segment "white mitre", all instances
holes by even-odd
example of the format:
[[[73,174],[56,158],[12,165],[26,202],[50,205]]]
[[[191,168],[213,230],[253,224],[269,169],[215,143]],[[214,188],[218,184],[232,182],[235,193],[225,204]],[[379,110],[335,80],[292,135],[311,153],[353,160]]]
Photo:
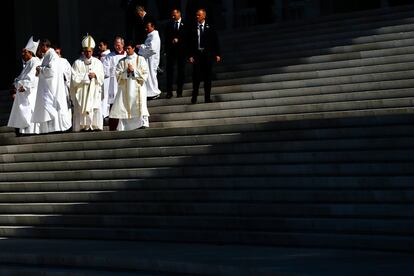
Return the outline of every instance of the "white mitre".
[[[27,46],[26,44],[25,49],[31,52],[35,55],[39,44],[39,39],[37,42],[33,40],[33,36],[32,36],[27,43]]]
[[[82,48],[93,48],[91,49],[95,48],[95,42],[93,38],[89,35],[86,35],[82,40]]]

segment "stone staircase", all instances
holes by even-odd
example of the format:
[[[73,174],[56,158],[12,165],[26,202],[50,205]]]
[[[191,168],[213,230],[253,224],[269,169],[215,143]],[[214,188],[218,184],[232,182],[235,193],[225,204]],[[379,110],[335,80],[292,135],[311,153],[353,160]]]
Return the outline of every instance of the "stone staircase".
[[[111,241],[149,242],[147,246],[163,243],[178,243],[177,248],[190,244],[233,246],[303,247],[312,248],[394,251],[413,253],[414,243],[414,97],[414,5],[401,8],[379,10],[322,18],[318,20],[278,26],[259,27],[222,35],[223,63],[216,67],[217,80],[213,84],[213,103],[190,105],[191,85],[187,83],[183,98],[161,99],[149,102],[151,117],[150,129],[127,132],[71,133],[15,138],[12,130],[2,126],[0,136],[0,237],[17,238],[19,244],[56,241],[63,247],[82,240]],[[87,264],[76,258],[50,257],[29,250],[31,258],[21,253],[0,253],[0,266],[8,273],[24,263],[28,271],[37,271],[46,265],[53,272],[65,274],[68,267],[83,269]],[[151,270],[151,259],[123,272],[140,272],[144,275],[243,275],[239,270],[213,269],[215,261],[206,270],[205,259],[191,266],[189,257],[173,261],[174,265],[159,265],[166,260],[158,256],[158,267]],[[10,105],[7,91],[1,92],[0,123],[6,124]],[[92,268],[99,272],[107,259],[102,258]],[[258,270],[251,270],[251,275],[260,275]],[[111,270],[121,268],[119,261]]]

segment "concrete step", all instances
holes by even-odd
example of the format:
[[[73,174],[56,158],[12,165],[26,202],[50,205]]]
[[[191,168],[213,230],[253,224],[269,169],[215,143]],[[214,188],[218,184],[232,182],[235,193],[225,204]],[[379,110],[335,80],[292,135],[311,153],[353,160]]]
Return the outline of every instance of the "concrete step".
[[[191,90],[184,91],[185,97],[176,99],[160,100],[156,103],[151,104],[150,111],[152,113],[151,122],[159,121],[166,112],[169,115],[173,116],[174,111],[186,112],[190,111],[194,112],[201,111],[217,111],[237,108],[238,107],[254,107],[261,102],[255,102],[255,100],[262,99],[271,99],[266,101],[265,107],[273,102],[282,107],[288,104],[313,103],[331,102],[334,103],[336,94],[341,94],[338,98],[338,102],[344,99],[351,101],[361,99],[371,99],[375,100],[375,95],[380,97],[376,99],[381,101],[381,94],[384,96],[385,91],[403,88],[408,88],[404,92],[400,92],[410,94],[413,81],[406,78],[413,74],[410,71],[396,72],[325,78],[297,81],[274,82],[254,84],[242,84],[238,86],[226,86],[213,88],[212,100],[216,103],[208,104],[189,105],[184,108],[177,108],[177,105],[189,103]],[[203,92],[197,99],[203,104]],[[228,117],[232,114],[230,112],[226,112]],[[384,90],[382,92],[374,90]],[[276,100],[280,98],[280,102]]]
[[[338,32],[334,29],[334,33],[317,35],[308,37],[301,35],[293,35],[291,39],[284,38],[272,37],[261,39],[258,35],[258,39],[244,43],[238,43],[237,46],[230,47],[230,49],[237,47],[238,49],[237,54],[233,51],[224,52],[223,56],[231,62],[236,57],[244,58],[245,55],[254,54],[255,56],[259,55],[259,56],[272,51],[279,52],[285,52],[294,50],[317,49],[329,48],[337,46],[351,45],[355,45],[395,40],[408,39],[413,37],[414,25],[413,23],[414,19],[412,19],[406,24],[394,26],[389,26],[376,29],[342,32]],[[263,51],[258,52],[257,47],[262,47]],[[288,45],[292,48],[289,51]]]
[[[43,143],[13,146],[2,147],[2,162],[22,162],[29,160],[43,161],[42,153],[47,155],[53,153],[48,160],[55,160],[71,158],[76,159],[84,159],[97,154],[103,158],[113,153],[115,157],[128,152],[137,156],[147,156],[152,155],[161,156],[181,152],[197,152],[202,153],[207,150],[211,153],[235,149],[248,152],[252,150],[259,149],[266,151],[271,149],[280,150],[323,149],[327,150],[338,149],[367,149],[410,148],[411,140],[414,135],[414,130],[408,125],[396,125],[392,126],[374,126],[339,128],[329,128],[290,130],[246,132],[242,134],[238,133],[191,135],[181,137],[172,135],[164,137],[144,138],[134,138],[133,134],[129,139],[95,141]]]
[[[70,166],[65,167],[70,170],[58,171],[20,172],[19,174],[12,172],[5,172],[0,175],[0,182],[31,181],[89,180],[94,179],[98,180],[113,179],[160,178],[191,177],[243,177],[258,176],[258,172],[263,176],[337,176],[365,176],[369,175],[376,176],[409,176],[413,175],[412,167],[412,163],[399,162],[387,163],[378,163],[374,162],[364,163],[358,163],[354,163],[318,164],[280,164],[240,165],[204,166],[158,167],[118,169],[114,170],[102,169],[92,169],[82,170],[70,169]]]
[[[202,126],[207,127],[215,125],[221,125],[225,126],[234,124],[251,123],[263,123],[279,121],[313,120],[322,119],[329,119],[349,117],[378,116],[408,114],[412,114],[414,111],[411,107],[388,108],[382,105],[379,109],[351,110],[341,111],[342,112],[337,111],[329,112],[331,111],[308,113],[273,115],[255,116],[228,118],[202,119],[195,121],[179,121],[159,122],[155,122],[151,124],[152,127],[161,128],[186,127]]]
[[[10,153],[40,151],[46,150],[51,151],[58,151],[63,150],[68,146],[73,150],[96,149],[108,148],[135,147],[138,143],[141,147],[148,146],[179,145],[188,145],[188,140],[183,140],[183,136],[194,136],[191,141],[194,145],[199,144],[225,142],[225,137],[216,135],[221,134],[236,133],[233,140],[226,140],[230,142],[242,142],[245,137],[249,137],[247,133],[253,133],[265,131],[280,131],[271,139],[281,140],[277,137],[285,137],[282,139],[296,139],[301,136],[305,139],[312,139],[321,135],[327,138],[332,137],[338,138],[338,133],[344,137],[370,137],[387,137],[396,135],[412,135],[412,130],[409,126],[414,123],[414,116],[408,113],[402,115],[401,112],[409,112],[409,109],[396,109],[396,115],[387,110],[384,116],[379,115],[380,111],[372,112],[354,112],[346,117],[330,118],[319,117],[315,119],[269,121],[279,118],[275,117],[267,118],[267,122],[259,123],[249,123],[247,118],[237,124],[222,124],[207,126],[196,126],[184,128],[180,125],[174,128],[150,128],[143,131],[113,132],[106,131],[98,133],[79,133],[53,134],[37,136],[14,138],[9,140],[3,139],[4,146],[0,146],[1,153]],[[335,128],[357,128],[357,132],[344,130],[339,132]],[[204,136],[208,140],[202,140]],[[139,140],[129,140],[139,138]]]
[[[246,43],[253,41],[262,40],[266,42],[272,39],[276,41],[284,40],[297,39],[297,37],[302,37],[306,40],[312,37],[317,37],[325,35],[336,35],[342,33],[347,33],[351,32],[358,33],[364,33],[368,34],[373,33],[377,30],[381,30],[390,27],[413,23],[414,12],[410,11],[405,13],[388,14],[386,18],[380,16],[364,22],[361,21],[357,22],[360,18],[354,18],[352,25],[336,22],[333,24],[322,24],[317,27],[309,26],[304,24],[295,28],[285,28],[282,26],[272,25],[268,25],[264,28],[257,29],[254,33],[249,33],[249,31],[245,29],[243,30],[243,34],[236,37],[221,32],[220,35],[221,44],[226,48],[230,47],[234,47],[242,45],[246,46]]]
[[[318,78],[348,76],[373,73],[380,73],[409,70],[414,67],[414,61],[410,61],[410,57],[408,55],[406,60],[403,62],[382,64],[378,65],[366,65],[353,67],[334,69],[323,69],[321,68],[317,71],[312,70],[299,72],[285,73],[267,74],[259,76],[236,78],[230,78],[219,80],[213,82],[214,87],[221,86],[249,84],[263,82],[283,81],[304,80]],[[187,83],[184,89],[192,89],[192,84]],[[411,58],[414,58],[412,54]]]
[[[152,115],[151,122],[159,121],[159,116],[165,114],[169,115],[173,114],[186,113],[205,111],[230,111],[234,109],[247,108],[270,107],[280,107],[293,105],[327,103],[336,103],[350,101],[354,101],[375,100],[412,97],[414,93],[412,88],[403,88],[401,89],[392,89],[373,91],[347,92],[343,91],[340,93],[322,93],[316,94],[310,93],[306,96],[302,95],[293,95],[298,90],[289,90],[290,94],[281,92],[276,90],[272,91],[266,91],[263,93],[241,93],[218,96],[222,98],[222,101],[213,103],[206,105],[190,105],[184,106],[176,104],[176,102],[171,103],[175,105],[152,107],[150,111]],[[257,99],[253,95],[261,95]],[[201,103],[204,100],[200,99]]]
[[[242,78],[265,75],[272,74],[294,73],[326,70],[343,69],[362,66],[383,65],[391,63],[400,63],[405,61],[409,62],[414,60],[414,54],[409,52],[408,48],[400,47],[402,48],[396,48],[391,51],[385,52],[388,50],[379,50],[384,55],[381,57],[375,57],[351,59],[339,61],[324,62],[316,63],[306,63],[306,61],[302,64],[294,65],[297,63],[297,59],[291,59],[284,63],[283,60],[277,60],[278,63],[274,62],[274,66],[272,69],[270,66],[262,68],[257,68],[253,70],[248,70],[248,69],[240,71],[216,73],[216,80],[212,83],[215,83],[229,79],[238,78]],[[394,55],[387,55],[391,52]]]
[[[236,101],[243,101],[265,99],[278,99],[292,97],[296,97],[321,96],[330,94],[355,93],[355,95],[363,94],[368,95],[372,92],[375,93],[380,93],[379,91],[406,89],[412,89],[414,83],[413,79],[387,80],[387,74],[383,74],[384,80],[380,80],[373,82],[368,80],[369,76],[358,76],[361,80],[366,78],[367,82],[360,82],[346,81],[346,77],[342,78],[345,83],[334,85],[300,87],[300,89],[294,87],[290,88],[282,88],[270,90],[260,90],[256,84],[256,90],[248,90],[248,85],[239,86],[237,91],[233,91],[229,89],[225,90],[226,87],[217,88],[217,91],[211,96],[214,102],[207,105],[203,104],[189,105],[191,93],[191,91],[184,91],[184,97],[180,98],[162,99],[150,102],[150,111],[153,114],[161,113],[165,109],[175,109],[178,104],[185,110],[214,110],[222,105],[225,106],[231,106]],[[201,89],[198,99],[201,104],[204,100],[203,89]],[[276,83],[269,83],[265,84],[270,86]],[[224,90],[220,94],[219,89]],[[246,92],[241,90],[246,88]]]
[[[394,34],[378,36],[379,37],[369,37],[365,39],[361,39],[360,43],[339,43],[335,44],[330,42],[325,42],[317,44],[306,44],[302,45],[281,47],[270,51],[263,51],[259,53],[253,51],[243,53],[239,56],[235,56],[233,61],[230,55],[228,65],[224,61],[227,57],[223,57],[223,70],[229,71],[228,70],[237,66],[242,65],[246,66],[250,63],[256,63],[260,61],[265,61],[290,58],[299,58],[323,55],[331,55],[331,60],[337,60],[334,55],[338,54],[369,51],[383,49],[390,49],[398,47],[404,47],[412,45],[413,41],[413,32],[405,33],[397,36]]]
[[[161,202],[120,202],[115,204],[114,202],[73,202],[69,203],[0,203],[0,209],[2,214],[7,214],[14,215],[18,214],[25,215],[29,214],[92,215],[102,214],[113,215],[141,215],[150,216],[154,215],[177,216],[232,216],[255,217],[259,216],[282,217],[319,217],[323,218],[334,217],[341,218],[402,219],[413,219],[414,215],[414,204],[405,202],[401,203],[394,202],[390,203],[379,202],[375,203],[354,202],[304,203],[294,203],[278,202],[266,203],[244,202]]]
[[[383,276],[392,274],[397,275],[411,274],[412,269],[411,264],[412,255],[394,252],[359,251],[318,249],[262,247],[258,246],[250,246],[160,243],[156,242],[149,243],[141,242],[66,240],[3,239],[1,243],[0,264],[14,264],[22,269],[29,266],[52,267],[78,269],[87,269],[102,272],[116,271],[117,275],[123,275],[127,271],[133,271],[134,275],[143,275],[143,271],[149,271],[150,275],[190,275],[210,275],[219,276],[226,275],[253,276],[276,275],[316,275],[323,276],[336,275],[341,276],[358,274]],[[46,270],[41,275],[49,275]],[[337,267],[344,267],[338,272]],[[383,260],[378,265],[378,259]],[[350,261],[353,265],[349,266]]]
[[[45,148],[43,152],[18,153],[16,154],[2,154],[0,162],[9,165],[14,163],[29,162],[63,161],[78,160],[100,160],[126,158],[170,157],[173,156],[202,156],[218,154],[264,153],[270,153],[279,154],[284,153],[328,151],[332,154],[336,151],[348,151],[355,152],[358,150],[370,151],[377,150],[411,150],[414,140],[413,136],[408,137],[374,138],[344,139],[320,137],[314,140],[303,140],[299,139],[286,141],[280,138],[272,140],[273,137],[278,136],[279,133],[257,133],[257,138],[255,141],[253,135],[249,135],[252,141],[248,142],[249,137],[244,137],[244,142],[237,141],[237,135],[226,135],[221,143],[204,144],[196,145],[175,145],[159,147],[155,146],[141,147],[124,147],[119,144],[117,149],[111,148],[109,144],[105,145],[106,150],[101,147],[98,149],[80,150],[74,149],[69,145],[61,151],[48,151]]]
[[[109,239],[163,242],[206,243],[216,242],[217,243],[231,244],[277,246],[300,246],[326,248],[343,248],[354,249],[358,248],[407,251],[411,251],[414,244],[414,238],[404,235],[399,236],[383,235],[362,235],[318,233],[272,232],[262,232],[222,231],[222,232],[203,230],[199,231],[178,229],[180,230],[146,229],[134,229],[116,228],[112,229],[102,228],[81,228],[67,227],[63,228],[55,227],[12,227],[2,226],[0,230],[1,235],[5,237],[44,238],[65,239],[75,237],[85,239]]]
[[[224,231],[238,231],[242,230],[246,231],[299,232],[324,232],[348,234],[361,234],[408,235],[414,231],[414,222],[409,219],[382,219],[326,218],[310,217],[312,218],[266,217],[253,218],[251,217],[219,217],[197,216],[146,216],[124,215],[113,216],[109,215],[51,215],[0,215],[0,225],[5,226],[61,227],[77,227],[81,228],[85,227],[108,228],[127,228],[142,229],[149,228],[172,229],[196,229]]]
[[[14,263],[10,265],[8,264],[0,264],[0,275],[31,275],[54,276],[68,276],[72,275],[83,276],[119,276],[129,276],[138,275],[136,276],[169,275],[155,272],[123,272],[113,271],[111,272],[105,269],[102,270],[98,268],[92,269],[72,268],[49,265],[47,267],[34,265],[30,266],[31,265],[18,264]]]
[[[144,178],[112,180],[95,180],[73,181],[45,181],[37,182],[33,181],[21,182],[0,182],[0,190],[2,193],[35,192],[60,192],[99,191],[112,191],[147,190],[156,191],[168,189],[169,190],[182,190],[191,189],[195,190],[212,189],[228,189],[241,190],[257,188],[258,189],[304,189],[309,190],[334,189],[338,190],[357,189],[395,189],[404,190],[413,188],[414,178],[411,176],[405,176],[401,177],[393,176],[367,176],[351,177],[327,176],[313,177],[290,176],[284,177],[272,176],[253,176],[255,177],[214,178],[210,177],[200,178],[170,178],[166,179],[158,178],[153,178],[149,181]]]
[[[245,153],[216,154],[186,155],[177,154],[173,156],[153,157],[145,157],[134,155],[128,158],[121,156],[117,156],[107,159],[102,159],[98,156],[91,156],[91,159],[87,159],[60,161],[27,162],[15,163],[6,163],[0,164],[0,172],[33,172],[46,171],[85,170],[107,169],[110,170],[132,168],[176,167],[210,166],[215,165],[231,165],[235,166],[240,165],[257,164],[311,164],[326,163],[335,164],[339,163],[364,162],[413,162],[414,149],[404,149],[402,150],[369,150],[355,151],[351,150],[339,151],[328,151],[312,150],[308,152],[273,152],[267,153],[263,152]],[[184,152],[180,154],[189,154]]]
[[[371,189],[339,190],[334,188],[330,189],[267,189],[253,188],[240,190],[234,189],[207,189],[198,189],[149,191],[145,190],[135,191],[93,191],[71,192],[41,192],[19,193],[4,193],[0,194],[0,203],[71,203],[114,202],[113,204],[133,202],[139,203],[150,202],[155,203],[163,202],[168,203],[179,202],[194,203],[198,202],[209,203],[219,202],[226,203],[240,203],[244,202],[259,203],[297,203],[301,204],[308,203],[345,203],[349,204],[356,203],[383,203],[414,204],[414,192],[410,189],[399,190],[388,189],[384,190],[378,189]]]
[[[287,105],[275,107],[244,108],[227,110],[207,111],[196,112],[178,113],[153,115],[151,120],[156,126],[157,123],[180,122],[186,122],[190,124],[196,124],[198,120],[221,119],[227,119],[225,118],[235,119],[245,117],[249,117],[253,119],[257,116],[276,115],[301,114],[329,112],[338,113],[342,111],[380,109],[378,110],[383,110],[387,108],[410,108],[413,103],[412,97],[406,97],[408,98],[390,99],[358,100],[352,100],[341,102],[323,103],[309,104]]]
[[[400,41],[398,45],[391,46],[393,45],[388,42],[381,42],[372,45],[371,49],[363,50],[355,50],[349,47],[345,47],[341,49],[342,51],[336,51],[332,54],[331,52],[333,48],[328,52],[317,52],[314,50],[306,51],[303,56],[298,56],[294,53],[290,54],[286,53],[283,55],[273,57],[269,57],[263,60],[257,59],[253,61],[240,64],[230,64],[224,65],[221,63],[215,66],[216,77],[222,76],[224,73],[228,73],[244,71],[252,71],[257,69],[261,70],[266,69],[278,68],[283,66],[285,67],[295,65],[302,65],[318,63],[330,63],[334,62],[356,60],[370,58],[381,58],[386,56],[399,55],[413,54],[412,45],[414,44],[414,40],[409,39]]]
[[[357,12],[329,15],[331,16],[323,16],[315,18],[296,21],[275,23],[276,24],[268,24],[265,29],[261,26],[254,26],[242,29],[242,32],[239,31],[223,32],[222,35],[223,40],[230,41],[230,40],[237,41],[245,39],[250,40],[258,35],[263,36],[278,33],[282,34],[287,33],[287,34],[297,32],[312,32],[323,29],[335,27],[340,28],[346,27],[349,29],[358,29],[359,25],[380,22],[384,22],[385,26],[389,20],[390,21],[401,19],[410,19],[413,15],[413,6],[407,6],[405,7],[380,9],[361,12]]]

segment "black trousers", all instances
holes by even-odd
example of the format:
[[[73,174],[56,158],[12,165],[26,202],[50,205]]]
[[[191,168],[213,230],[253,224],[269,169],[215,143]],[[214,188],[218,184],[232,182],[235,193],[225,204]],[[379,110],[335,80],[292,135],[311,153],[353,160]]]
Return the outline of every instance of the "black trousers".
[[[193,99],[196,99],[199,93],[199,87],[202,80],[204,83],[204,96],[205,100],[210,100],[211,91],[212,75],[213,59],[210,54],[205,51],[198,51],[194,58],[193,71],[193,90],[192,95]]]
[[[174,76],[174,68],[176,65],[177,71],[177,77],[176,81],[177,87],[177,96],[181,96],[182,94],[185,76],[185,72],[186,58],[184,53],[176,52],[172,52],[167,54],[166,66],[167,80],[167,95],[172,95],[173,90]]]

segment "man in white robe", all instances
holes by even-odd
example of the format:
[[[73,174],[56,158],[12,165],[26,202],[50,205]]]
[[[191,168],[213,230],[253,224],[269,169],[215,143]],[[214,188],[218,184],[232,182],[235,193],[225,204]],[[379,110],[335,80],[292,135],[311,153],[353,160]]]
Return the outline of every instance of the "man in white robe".
[[[40,133],[60,132],[68,130],[71,126],[71,114],[68,108],[67,102],[65,85],[62,71],[59,65],[59,57],[51,46],[49,39],[44,39],[39,43],[40,50],[44,55],[41,65],[36,68],[36,73],[39,79],[36,101],[32,121],[40,124],[39,129]]]
[[[114,47],[115,51],[112,52],[106,56],[103,62],[104,69],[105,79],[107,79],[108,87],[108,104],[111,106],[114,102],[118,89],[118,84],[116,76],[116,67],[119,61],[126,56],[124,49],[124,40],[120,37],[116,37],[114,41]],[[118,120],[110,118],[109,123],[109,130],[116,130],[118,124]]]
[[[87,35],[82,41],[83,52],[83,56],[74,62],[72,69],[72,74],[71,97],[74,107],[74,114],[73,131],[86,131],[103,130],[103,117],[101,111],[101,99],[103,90],[104,76],[104,71],[102,63],[100,60],[92,56],[95,43],[91,36]]]
[[[59,64],[61,71],[63,74],[63,75],[65,86],[66,95],[68,103],[68,108],[70,108],[70,93],[71,77],[71,73],[72,67],[67,59],[63,57],[62,56],[61,52],[62,52],[61,48],[57,47],[55,49],[56,54],[59,56]]]
[[[149,114],[147,106],[147,98],[145,82],[148,80],[148,67],[147,63],[143,57],[137,55],[134,51],[134,46],[132,42],[127,44],[126,50],[127,56],[119,61],[116,69],[116,73],[118,81],[118,92],[110,113],[110,118],[114,118],[119,119],[117,130],[122,131],[149,127]]]
[[[103,118],[105,118],[109,116],[109,111],[110,107],[108,101],[109,94],[108,91],[109,91],[110,79],[105,77],[103,87],[102,102],[102,106],[101,110]],[[102,63],[103,63],[107,55],[109,55],[111,51],[108,48],[108,42],[104,39],[103,39],[98,43],[99,53],[99,58]]]
[[[36,98],[38,82],[38,78],[36,75],[36,67],[40,65],[40,60],[35,55],[38,47],[39,41],[35,42],[31,36],[25,48],[22,49],[23,69],[19,76],[15,79],[14,84],[13,83],[16,93],[8,123],[8,127],[11,127],[19,129],[19,134],[35,134],[39,132],[39,125],[32,122],[32,117],[34,109]]]
[[[158,87],[157,72],[160,61],[160,54],[161,42],[159,34],[155,27],[153,22],[149,22],[146,24],[147,38],[144,44],[138,45],[137,46],[139,49],[139,55],[143,56],[146,60],[148,64],[149,70],[149,77],[146,83],[147,93],[147,97],[150,99],[155,99],[159,97],[161,93],[160,89]]]

